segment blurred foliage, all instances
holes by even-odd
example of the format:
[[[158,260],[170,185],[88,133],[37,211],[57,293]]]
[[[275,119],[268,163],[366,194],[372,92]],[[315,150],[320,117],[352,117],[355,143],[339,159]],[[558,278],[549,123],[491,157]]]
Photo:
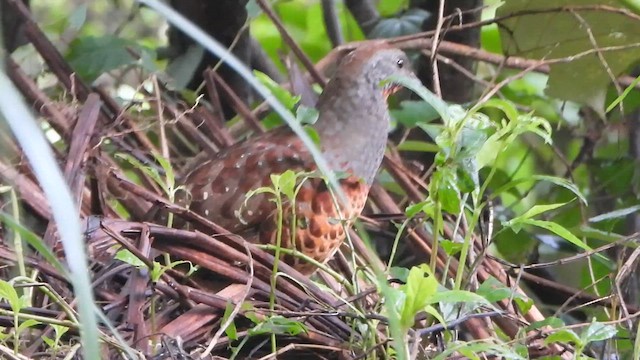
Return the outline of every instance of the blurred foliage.
[[[624,14],[604,11],[557,11],[535,13],[504,20],[501,33],[503,46],[507,54],[537,59],[550,59],[574,56],[590,49],[620,46],[629,46],[621,51],[603,53],[601,58],[595,53],[575,60],[569,63],[552,65],[547,91],[549,95],[560,99],[576,101],[590,106],[603,117],[604,103],[608,85],[611,81],[610,73],[616,75],[620,74],[637,61],[640,56],[640,49],[632,44],[640,42],[640,24],[638,20]],[[554,0],[534,1],[517,0],[507,2],[498,8],[496,15],[501,16],[514,13],[567,6],[598,5],[614,8],[620,4],[618,0],[600,1],[596,2],[589,0]]]

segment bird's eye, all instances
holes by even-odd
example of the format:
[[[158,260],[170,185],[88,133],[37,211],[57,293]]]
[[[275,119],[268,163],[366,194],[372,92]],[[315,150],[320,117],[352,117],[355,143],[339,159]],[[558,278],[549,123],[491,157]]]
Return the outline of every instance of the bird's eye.
[[[403,68],[404,64],[404,60],[402,59],[398,59],[396,63],[398,68],[401,69]]]

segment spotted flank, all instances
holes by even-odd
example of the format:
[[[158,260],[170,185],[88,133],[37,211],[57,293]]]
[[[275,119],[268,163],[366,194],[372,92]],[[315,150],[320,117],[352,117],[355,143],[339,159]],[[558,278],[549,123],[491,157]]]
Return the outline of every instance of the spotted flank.
[[[339,205],[338,198],[332,194],[322,179],[307,179],[301,188],[296,199],[295,208],[296,226],[292,226],[293,216],[292,203],[285,207],[283,213],[282,236],[280,244],[281,248],[295,249],[312,258],[319,263],[323,263],[330,259],[340,246],[346,237],[345,229],[349,228],[362,211],[365,205],[368,191],[368,185],[353,176],[339,181],[342,189],[347,199],[347,204]],[[260,227],[259,239],[262,244],[277,244],[277,235],[278,231],[277,214],[273,213]],[[316,270],[316,266],[302,259],[287,255],[282,258],[303,274],[311,274]],[[292,228],[295,234],[291,236]]]

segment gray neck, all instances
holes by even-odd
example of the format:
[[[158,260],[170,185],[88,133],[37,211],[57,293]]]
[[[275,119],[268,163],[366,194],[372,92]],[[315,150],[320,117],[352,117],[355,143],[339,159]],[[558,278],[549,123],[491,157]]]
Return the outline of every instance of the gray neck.
[[[348,171],[361,178],[368,184],[372,183],[383,158],[389,129],[389,114],[385,98],[380,87],[376,85],[371,85],[370,79],[361,78],[350,84],[338,82],[328,84],[318,103],[320,115],[315,127],[320,137],[322,151],[331,168],[335,171]]]

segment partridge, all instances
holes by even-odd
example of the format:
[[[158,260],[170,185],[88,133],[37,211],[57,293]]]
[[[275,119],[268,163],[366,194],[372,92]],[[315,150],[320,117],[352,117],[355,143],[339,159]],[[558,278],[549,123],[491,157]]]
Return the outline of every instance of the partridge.
[[[345,232],[365,206],[368,192],[383,158],[390,124],[390,118],[386,101],[388,95],[399,88],[394,85],[380,85],[390,75],[414,76],[406,56],[401,50],[379,43],[357,48],[343,58],[318,100],[319,118],[313,126],[320,138],[319,147],[331,170],[340,175],[339,183],[347,201],[337,201],[323,180],[318,178],[309,179],[303,183],[294,203],[284,204],[282,234],[280,245],[284,248],[295,249],[322,263],[330,259],[346,237]],[[185,184],[190,196],[189,205],[190,209],[235,233],[250,234],[247,239],[264,244],[276,244],[277,224],[278,215],[275,204],[267,194],[255,195],[247,199],[247,193],[257,188],[271,185],[270,175],[292,170],[296,172],[316,170],[316,165],[308,150],[298,137],[287,127],[281,127],[225,149],[212,158],[202,162],[185,177]],[[301,258],[287,255],[282,259],[304,274],[312,274],[316,267]],[[294,210],[296,225],[291,226]]]

